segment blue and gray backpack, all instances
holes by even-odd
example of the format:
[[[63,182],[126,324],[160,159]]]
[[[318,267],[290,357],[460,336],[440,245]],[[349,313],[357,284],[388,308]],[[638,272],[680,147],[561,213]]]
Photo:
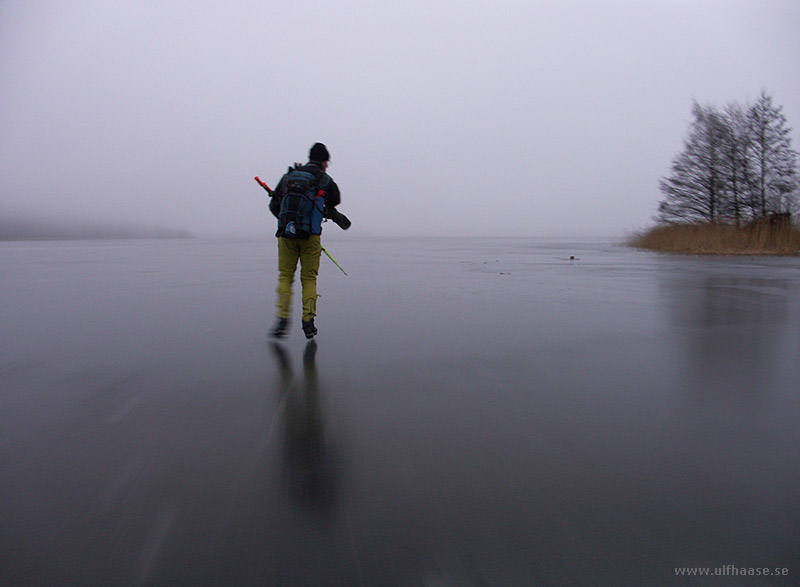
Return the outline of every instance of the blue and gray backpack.
[[[320,178],[309,172],[296,168],[289,170],[285,177],[285,187],[278,214],[278,236],[297,239],[306,239],[311,235],[321,234],[321,229],[325,200],[325,193],[324,189],[327,177],[322,173]]]

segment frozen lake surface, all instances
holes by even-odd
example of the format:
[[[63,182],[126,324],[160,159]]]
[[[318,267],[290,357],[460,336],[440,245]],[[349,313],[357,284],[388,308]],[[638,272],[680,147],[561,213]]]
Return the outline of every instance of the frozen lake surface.
[[[630,250],[607,242],[527,239],[368,239],[338,235],[324,242],[349,275],[322,258],[317,345],[308,346],[299,329],[299,309],[287,341],[275,346],[264,336],[272,322],[276,273],[276,242],[194,240],[0,243],[0,529],[0,585],[694,585],[797,585],[800,563],[800,259],[686,258]],[[676,577],[676,567],[708,567],[711,573],[727,565],[789,570],[778,576]]]

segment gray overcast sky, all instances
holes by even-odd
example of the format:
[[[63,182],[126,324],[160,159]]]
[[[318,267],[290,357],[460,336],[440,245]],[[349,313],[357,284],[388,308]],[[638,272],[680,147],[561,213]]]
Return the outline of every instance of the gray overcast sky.
[[[597,235],[621,236],[650,224],[660,196],[657,186],[685,137],[692,99],[718,105],[751,101],[764,89],[784,108],[797,149],[800,120],[800,3],[795,0],[485,0],[356,0],[288,2],[284,0],[1,0],[0,15],[0,212],[17,210],[190,229],[198,234],[272,234],[275,225],[253,175],[274,184],[290,162],[304,160],[313,141],[326,142],[333,158],[330,172],[342,188],[342,210],[354,220],[353,232],[378,234]]]

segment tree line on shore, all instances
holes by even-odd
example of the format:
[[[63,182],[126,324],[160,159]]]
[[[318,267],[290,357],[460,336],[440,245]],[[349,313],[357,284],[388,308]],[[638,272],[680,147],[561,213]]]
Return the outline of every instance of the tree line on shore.
[[[656,220],[666,224],[725,224],[742,227],[767,219],[789,220],[798,213],[800,194],[797,151],[792,148],[789,128],[781,106],[776,106],[771,96],[763,91],[754,103],[742,105],[733,101],[722,109],[712,105],[692,104],[692,118],[682,151],[673,159],[669,174],[661,180],[659,186],[664,198],[659,204]]]
[[[39,217],[31,214],[17,213],[0,210],[0,241],[37,240],[58,240],[168,238],[188,238],[192,235],[186,230],[156,227],[143,227],[132,224],[106,223],[59,219],[51,217]]]

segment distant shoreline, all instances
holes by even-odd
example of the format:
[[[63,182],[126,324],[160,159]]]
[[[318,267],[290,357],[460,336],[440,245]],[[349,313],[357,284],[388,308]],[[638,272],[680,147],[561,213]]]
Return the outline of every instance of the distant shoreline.
[[[788,222],[774,223],[766,219],[740,227],[714,223],[694,223],[659,225],[632,237],[627,244],[631,247],[661,252],[691,255],[744,256],[800,256],[800,227]]]
[[[74,235],[70,236],[22,237],[6,237],[0,236],[0,242],[45,242],[72,241],[133,240],[169,240],[194,239],[194,235],[178,236],[144,235],[119,235],[109,236],[87,235]]]
[[[166,228],[147,228],[130,225],[87,223],[4,217],[0,219],[0,242],[25,241],[86,240],[164,239],[172,239],[193,238],[192,234],[186,230]]]

